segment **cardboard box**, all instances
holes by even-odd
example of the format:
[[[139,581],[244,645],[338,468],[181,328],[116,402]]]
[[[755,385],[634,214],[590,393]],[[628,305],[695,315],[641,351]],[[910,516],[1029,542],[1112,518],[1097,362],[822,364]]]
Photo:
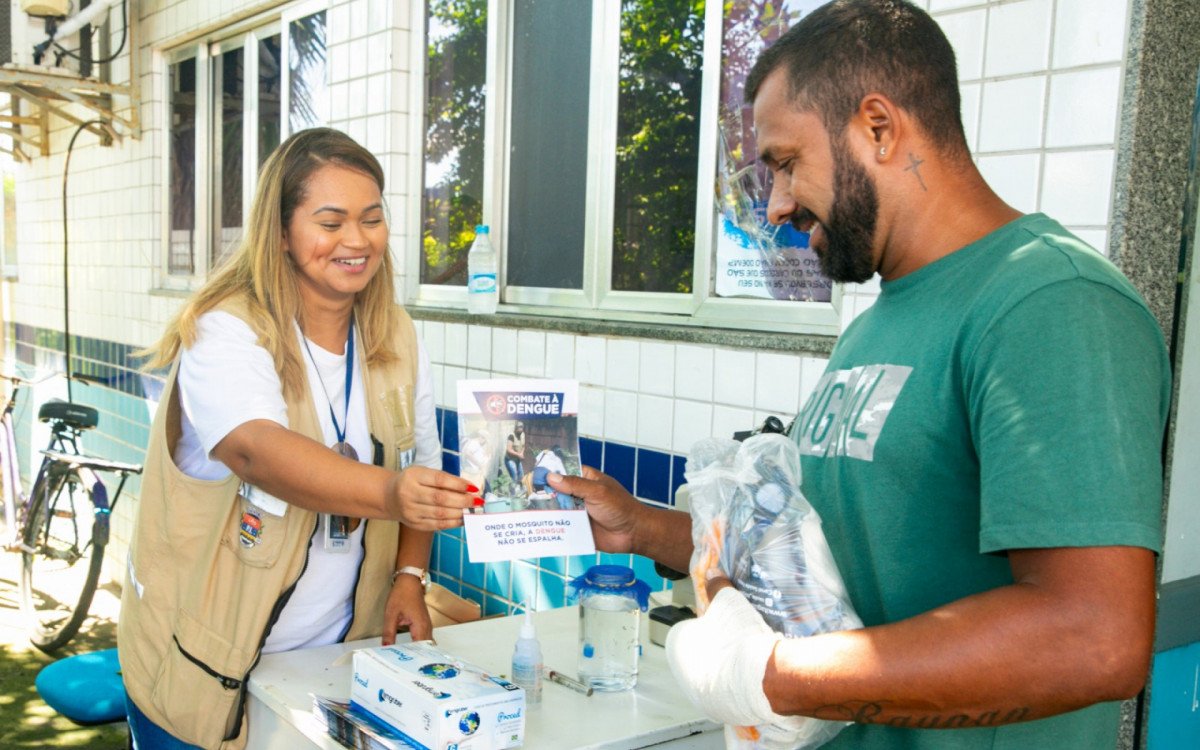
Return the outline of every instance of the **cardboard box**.
[[[353,653],[352,705],[368,712],[401,733],[416,746],[428,750],[502,750],[521,746],[523,741],[525,720],[525,696],[521,688],[444,652],[428,641],[357,650]]]

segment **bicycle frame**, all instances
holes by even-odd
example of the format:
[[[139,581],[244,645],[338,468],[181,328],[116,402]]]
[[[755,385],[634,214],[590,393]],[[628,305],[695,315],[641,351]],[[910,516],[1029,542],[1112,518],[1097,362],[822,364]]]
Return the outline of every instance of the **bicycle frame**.
[[[15,438],[12,422],[12,411],[15,400],[15,390],[14,396],[9,402],[0,421],[2,425],[0,432],[0,461],[4,462],[0,470],[0,483],[2,483],[6,537],[4,541],[5,548],[11,549],[19,540],[21,531],[18,519],[17,507],[24,504],[26,499],[21,489]]]
[[[6,404],[2,418],[3,427],[0,431],[0,459],[3,463],[2,476],[6,533],[3,542],[4,548],[10,551],[22,551],[21,542],[26,514],[33,497],[26,492],[20,478],[19,463],[13,423],[13,415],[22,383],[14,381],[13,391]],[[51,436],[46,448],[42,450],[42,461],[31,487],[37,487],[47,472],[56,464],[66,467],[73,463],[72,458],[79,455],[78,440],[79,432],[63,422],[51,421]],[[103,508],[97,506],[95,510],[97,516],[104,515],[104,532],[107,533],[107,517],[110,511],[103,484],[93,471],[89,471],[89,481],[102,488],[97,497],[102,498]],[[123,473],[121,486],[126,478]]]

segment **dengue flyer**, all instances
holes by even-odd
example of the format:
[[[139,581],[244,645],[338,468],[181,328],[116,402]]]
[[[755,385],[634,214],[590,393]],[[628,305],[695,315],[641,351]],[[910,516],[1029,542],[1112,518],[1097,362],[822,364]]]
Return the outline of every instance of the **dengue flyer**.
[[[580,499],[555,491],[546,480],[549,473],[581,475],[578,426],[578,381],[537,379],[459,380],[457,387],[459,426],[460,475],[481,489],[484,506],[465,516],[464,523],[469,561],[475,563],[548,556],[565,556],[595,553],[595,546],[588,517]]]

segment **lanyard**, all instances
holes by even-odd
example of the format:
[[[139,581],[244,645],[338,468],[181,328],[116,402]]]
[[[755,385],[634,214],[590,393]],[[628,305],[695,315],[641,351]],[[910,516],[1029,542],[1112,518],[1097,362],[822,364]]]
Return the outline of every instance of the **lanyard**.
[[[355,359],[354,326],[354,317],[352,312],[350,320],[348,337],[346,347],[345,402],[345,413],[343,425],[339,427],[331,402],[329,402],[329,406],[331,417],[339,443],[345,443],[346,432],[348,428],[349,409]]]
[[[354,327],[354,318],[353,311],[350,318],[348,338],[346,346],[345,403],[344,425],[339,425],[332,403],[324,384],[317,369],[317,379],[326,398],[337,439],[334,449],[343,455],[357,459],[357,455],[345,440],[348,424],[349,410],[355,358]],[[316,362],[308,343],[307,336],[302,333],[302,342],[316,370]]]

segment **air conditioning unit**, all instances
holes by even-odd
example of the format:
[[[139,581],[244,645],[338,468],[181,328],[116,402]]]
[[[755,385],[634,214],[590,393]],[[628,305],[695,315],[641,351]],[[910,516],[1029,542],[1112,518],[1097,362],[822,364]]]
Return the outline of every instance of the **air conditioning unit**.
[[[59,17],[66,16],[70,5],[69,0],[20,0],[20,10],[28,15],[44,17],[48,16]]]
[[[24,2],[18,4],[9,0],[0,0],[0,64],[14,64],[20,66],[34,66],[33,47],[47,37],[44,19],[32,16],[23,9]]]

